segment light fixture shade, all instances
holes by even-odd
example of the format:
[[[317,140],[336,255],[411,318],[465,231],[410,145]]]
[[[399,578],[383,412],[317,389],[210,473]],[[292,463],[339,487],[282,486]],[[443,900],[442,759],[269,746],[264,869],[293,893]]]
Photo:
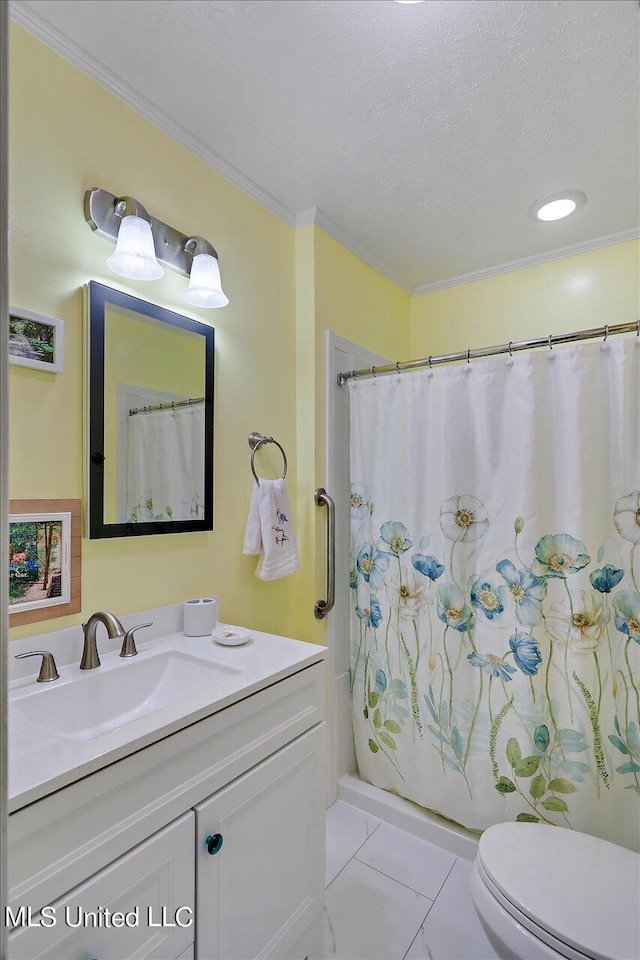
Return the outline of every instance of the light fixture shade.
[[[156,257],[151,227],[150,223],[140,217],[133,215],[123,217],[120,225],[115,252],[107,261],[107,265],[116,273],[129,279],[146,280],[153,280],[161,278],[164,274],[164,270],[158,262]]]
[[[587,199],[585,194],[580,191],[569,190],[539,198],[529,207],[528,214],[530,219],[539,222],[552,222],[563,219],[582,208],[585,204]]]
[[[189,286],[183,296],[185,301],[196,306],[211,308],[218,308],[226,305],[230,302],[222,290],[218,258],[206,253],[201,253],[194,256],[190,274]]]
[[[560,198],[549,202],[539,209],[537,213],[538,219],[544,221],[550,221],[562,219],[575,211],[576,207],[576,202],[569,198]]]

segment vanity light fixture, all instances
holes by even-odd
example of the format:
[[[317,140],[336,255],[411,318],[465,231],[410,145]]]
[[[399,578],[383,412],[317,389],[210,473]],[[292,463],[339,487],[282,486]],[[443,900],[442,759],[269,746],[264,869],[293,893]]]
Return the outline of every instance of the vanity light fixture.
[[[229,301],[222,289],[217,253],[210,243],[201,237],[191,237],[186,242],[185,249],[193,254],[189,285],[182,298],[188,303],[207,308],[219,308],[227,305]]]
[[[153,280],[163,276],[163,264],[191,279],[184,298],[189,303],[206,308],[215,308],[227,305],[229,301],[222,289],[217,252],[209,242],[201,237],[183,233],[150,215],[141,203],[131,196],[118,197],[100,188],[94,188],[85,192],[84,203],[85,219],[98,235],[116,244],[116,251],[107,261],[109,267],[117,273],[130,279]]]
[[[156,256],[149,214],[144,207],[131,197],[125,197],[117,201],[114,214],[121,219],[115,251],[107,260],[107,265],[116,273],[129,279],[152,280],[161,278],[165,273]]]
[[[535,221],[552,222],[566,217],[583,207],[586,202],[586,195],[579,191],[564,191],[537,199],[529,208],[528,212],[529,218]]]

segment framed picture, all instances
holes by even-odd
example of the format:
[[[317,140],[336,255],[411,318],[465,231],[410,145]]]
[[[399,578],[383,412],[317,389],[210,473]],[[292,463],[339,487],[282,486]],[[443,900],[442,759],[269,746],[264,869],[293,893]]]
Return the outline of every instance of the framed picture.
[[[61,372],[63,364],[63,322],[59,319],[46,317],[20,308],[9,307],[9,358],[11,363],[55,373]]]
[[[10,625],[14,626],[79,612],[81,608],[80,575],[81,513],[80,500],[11,501],[9,520],[9,605]]]

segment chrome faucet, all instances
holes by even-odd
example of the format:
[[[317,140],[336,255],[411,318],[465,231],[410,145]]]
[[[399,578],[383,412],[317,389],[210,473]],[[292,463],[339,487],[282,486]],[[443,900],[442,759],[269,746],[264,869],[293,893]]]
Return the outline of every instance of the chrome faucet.
[[[125,631],[120,621],[111,613],[104,611],[99,611],[91,615],[87,622],[83,624],[84,644],[82,657],[79,669],[86,670],[93,669],[100,666],[100,660],[97,649],[96,636],[97,628],[99,623],[104,624],[110,639],[125,636]]]

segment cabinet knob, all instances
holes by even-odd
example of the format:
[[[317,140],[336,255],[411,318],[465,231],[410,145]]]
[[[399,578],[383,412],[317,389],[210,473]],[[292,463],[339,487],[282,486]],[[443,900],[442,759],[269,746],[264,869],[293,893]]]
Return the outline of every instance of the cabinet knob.
[[[216,855],[220,850],[223,844],[223,838],[221,834],[217,833],[216,834],[210,835],[206,837],[206,844],[207,850],[210,855]]]

